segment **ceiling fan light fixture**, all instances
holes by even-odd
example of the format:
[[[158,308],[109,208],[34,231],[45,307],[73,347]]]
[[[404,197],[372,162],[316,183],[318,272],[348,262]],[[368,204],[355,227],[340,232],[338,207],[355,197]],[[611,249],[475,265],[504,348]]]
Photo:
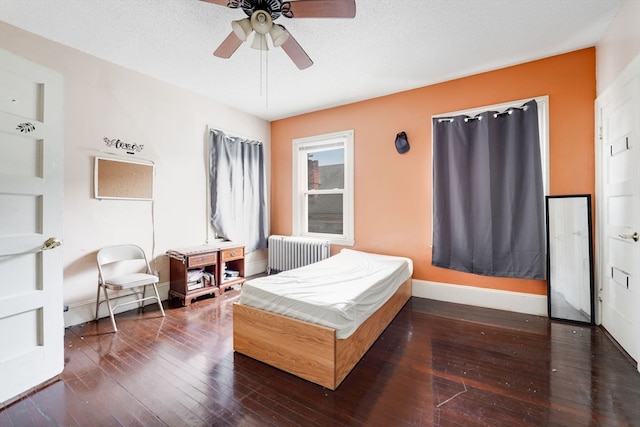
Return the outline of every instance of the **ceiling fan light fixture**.
[[[244,42],[249,36],[253,30],[250,19],[249,18],[245,18],[241,20],[232,21],[231,25],[234,32],[238,38]]]
[[[260,34],[265,35],[271,30],[273,25],[271,16],[265,11],[261,10],[256,10],[252,15],[250,20],[253,30]]]
[[[313,63],[311,59],[289,31],[283,26],[272,22],[281,17],[290,18],[354,18],[356,14],[356,0],[212,0],[202,0],[217,5],[233,9],[241,9],[247,18],[240,20],[232,21],[232,31],[223,41],[214,52],[215,57],[228,58],[236,51],[243,41],[247,41],[250,35],[255,32],[251,47],[260,50],[267,50],[271,47],[280,47],[300,70],[310,67]],[[271,43],[267,40],[271,37]]]
[[[278,47],[282,45],[289,37],[289,33],[281,26],[277,24],[274,24],[269,32],[273,43],[274,47]]]
[[[251,45],[251,48],[264,51],[268,50],[267,39],[266,35],[258,33],[257,32],[254,36],[253,41]]]

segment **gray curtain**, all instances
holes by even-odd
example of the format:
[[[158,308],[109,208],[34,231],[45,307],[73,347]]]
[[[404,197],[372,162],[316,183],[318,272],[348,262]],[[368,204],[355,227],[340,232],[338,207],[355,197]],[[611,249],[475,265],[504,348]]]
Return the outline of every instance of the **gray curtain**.
[[[236,137],[230,137],[218,130],[211,130],[209,146],[210,157],[211,223],[218,236],[245,245],[245,251],[250,252],[267,247],[268,227],[268,214],[266,200],[266,178],[264,162],[264,150],[261,142],[248,140]]]
[[[503,112],[488,111],[473,117],[461,116],[433,119],[433,210],[433,265],[476,274],[492,276],[543,279],[545,275],[544,201],[539,137],[537,104],[533,99],[520,108],[513,108]]]

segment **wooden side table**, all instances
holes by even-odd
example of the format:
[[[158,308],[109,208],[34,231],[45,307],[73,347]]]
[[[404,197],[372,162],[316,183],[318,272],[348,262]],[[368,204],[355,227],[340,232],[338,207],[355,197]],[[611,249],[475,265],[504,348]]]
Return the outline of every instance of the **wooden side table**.
[[[245,274],[244,245],[239,245],[232,242],[227,242],[222,246],[220,247],[218,261],[218,275],[219,279],[218,284],[221,292],[237,284],[242,285],[245,281]]]
[[[214,246],[199,246],[166,251],[170,259],[170,285],[169,298],[181,298],[183,306],[190,304],[193,299],[205,295],[220,295],[220,290],[217,285],[218,267],[218,248]],[[190,280],[189,275],[199,275],[201,269],[203,274],[198,280]],[[207,280],[207,278],[212,278],[212,280]]]
[[[235,285],[242,285],[245,281],[244,245],[232,242],[221,242],[214,245],[206,245],[168,250],[166,254],[170,257],[170,285],[169,298],[178,298],[182,300],[182,305],[185,306],[191,303],[193,299],[205,295],[212,295],[216,296]]]

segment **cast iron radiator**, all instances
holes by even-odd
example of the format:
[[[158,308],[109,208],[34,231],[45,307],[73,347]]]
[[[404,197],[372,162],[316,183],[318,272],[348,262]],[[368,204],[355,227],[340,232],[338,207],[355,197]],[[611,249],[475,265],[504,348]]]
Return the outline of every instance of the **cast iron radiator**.
[[[276,235],[271,235],[268,240],[268,266],[267,273],[272,274],[304,266],[327,258],[330,254],[330,245],[328,240]]]

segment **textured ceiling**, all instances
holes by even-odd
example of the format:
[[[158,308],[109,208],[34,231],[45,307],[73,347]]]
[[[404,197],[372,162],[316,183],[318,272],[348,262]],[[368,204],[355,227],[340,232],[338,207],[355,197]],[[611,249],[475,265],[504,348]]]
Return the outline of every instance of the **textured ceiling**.
[[[215,57],[211,54],[231,31],[230,21],[245,18],[243,11],[196,0],[0,0],[0,20],[108,61],[207,96],[221,103],[268,120],[277,119],[419,87],[595,45],[621,6],[624,0],[356,0],[356,19],[290,19],[281,17],[275,21],[286,26],[315,63],[310,68],[300,71],[279,47],[265,53],[253,49],[245,42],[229,60]]]

